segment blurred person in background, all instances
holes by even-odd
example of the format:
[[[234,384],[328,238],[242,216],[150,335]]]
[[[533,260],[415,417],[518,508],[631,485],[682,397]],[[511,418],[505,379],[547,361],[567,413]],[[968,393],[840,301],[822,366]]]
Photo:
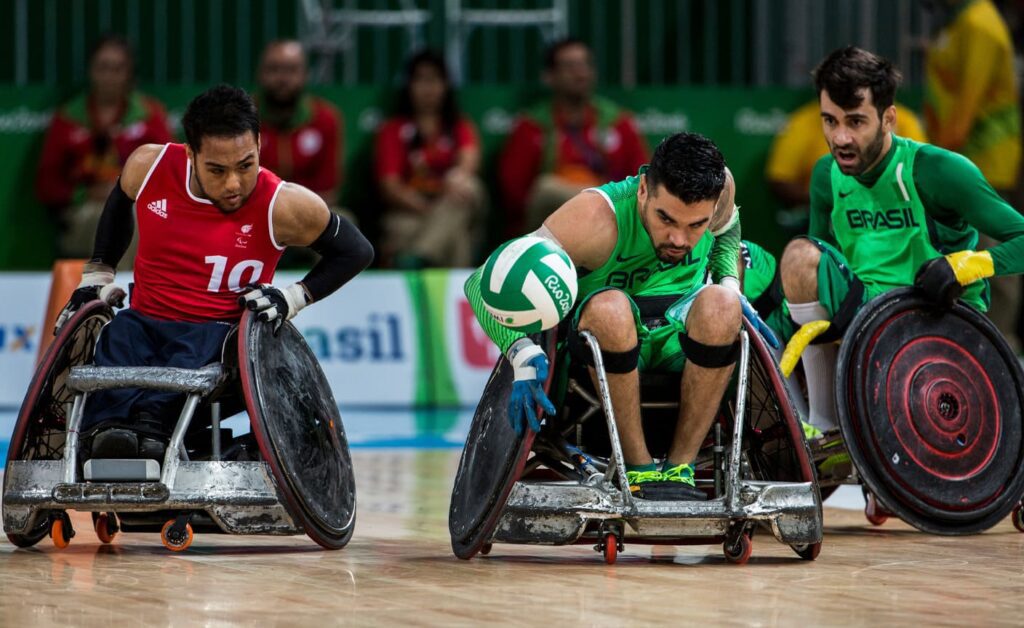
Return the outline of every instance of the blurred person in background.
[[[939,16],[941,27],[929,45],[926,64],[927,74],[925,112],[928,134],[935,145],[963,154],[976,164],[993,188],[1006,199],[1011,199],[1017,186],[1021,157],[1021,126],[1020,97],[1014,67],[1014,48],[1007,25],[991,0],[933,0],[924,3]],[[1021,279],[1017,277],[1000,277],[992,281],[992,306],[988,314],[1018,354],[1023,347],[1017,330],[1021,298]],[[998,243],[984,235],[979,248],[991,248]]]
[[[438,266],[466,267],[470,265],[481,236],[482,219],[486,211],[486,191],[479,178],[480,150],[477,132],[472,122],[460,112],[443,56],[427,49],[412,56],[406,64],[404,83],[399,91],[395,115],[381,125],[376,138],[375,170],[380,190],[387,207],[382,218],[383,242],[381,247],[385,265],[407,269]]]
[[[505,227],[506,236],[536,229],[556,209],[583,190],[611,180],[620,180],[637,173],[640,166],[647,162],[648,150],[634,123],[631,113],[612,102],[593,94],[597,76],[590,49],[580,40],[569,38],[554,43],[546,52],[542,80],[551,91],[551,97],[522,113],[513,128],[500,158],[499,173],[501,192],[509,213]]]
[[[88,258],[92,251],[93,240],[104,204],[126,160],[136,148],[146,144],[164,144],[172,139],[163,106],[159,102],[134,90],[134,61],[131,47],[126,39],[118,35],[107,35],[98,40],[89,54],[89,88],[58,108],[46,133],[36,179],[36,192],[40,201],[48,207],[59,228],[57,254],[64,258]],[[136,246],[134,241],[121,261],[121,268],[132,268]]]
[[[791,113],[784,128],[775,136],[766,166],[766,179],[772,192],[785,208],[776,214],[776,219],[780,227],[791,236],[807,232],[811,175],[816,162],[830,151],[821,131],[820,105],[815,99]],[[913,111],[897,103],[895,133],[921,143],[928,141],[920,121]]]
[[[332,208],[337,207],[343,172],[343,126],[340,111],[327,101],[306,92],[308,74],[306,57],[300,42],[291,40],[282,40],[269,43],[263,52],[259,68],[257,101],[260,114],[260,131],[261,135],[260,158],[262,164],[285,179],[299,184],[316,193]]]

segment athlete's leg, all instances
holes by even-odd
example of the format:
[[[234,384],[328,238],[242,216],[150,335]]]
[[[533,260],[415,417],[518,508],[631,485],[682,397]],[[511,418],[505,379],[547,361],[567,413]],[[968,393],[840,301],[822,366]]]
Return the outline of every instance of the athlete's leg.
[[[811,240],[799,238],[790,242],[783,254],[781,265],[783,289],[793,321],[800,325],[819,320],[827,320],[831,317],[818,299],[818,270],[823,252]],[[835,365],[838,350],[833,343],[808,345],[801,356],[808,388],[808,422],[819,430],[828,430],[836,427],[834,389]]]
[[[636,321],[630,300],[625,294],[617,290],[607,290],[598,293],[589,298],[582,308],[577,329],[590,331],[597,338],[603,352],[620,353],[634,350],[638,344]],[[635,368],[625,373],[607,372],[607,380],[625,460],[628,465],[637,466],[652,464],[653,460],[646,446],[642,427],[639,402],[639,371]],[[589,371],[596,384],[596,375],[592,366]]]
[[[701,345],[706,347],[707,356],[688,355],[682,376],[679,419],[668,457],[667,467],[690,463],[695,459],[716,415],[735,365],[731,363],[725,366],[711,366],[718,358],[712,354],[728,352],[735,344],[741,325],[742,312],[736,295],[728,289],[720,286],[706,286],[696,297],[685,319],[686,333],[694,347]],[[702,367],[698,362],[709,365]]]

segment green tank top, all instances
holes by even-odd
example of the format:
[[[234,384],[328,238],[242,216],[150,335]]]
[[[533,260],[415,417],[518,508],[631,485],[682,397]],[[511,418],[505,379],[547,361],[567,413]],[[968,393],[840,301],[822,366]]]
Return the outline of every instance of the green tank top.
[[[715,237],[707,230],[690,254],[678,263],[666,263],[659,260],[649,236],[643,226],[637,206],[637,192],[641,177],[633,176],[621,181],[613,182],[592,189],[606,198],[615,214],[618,228],[618,239],[612,255],[600,268],[589,270],[579,281],[579,294],[581,298],[600,288],[611,287],[620,289],[630,296],[656,296],[686,294],[705,281],[709,255]]]
[[[914,157],[922,145],[909,139],[893,136],[893,156],[872,186],[861,184],[856,177],[843,174],[834,161],[830,173],[833,198],[831,221],[837,243],[853,271],[863,282],[868,296],[873,297],[894,288],[912,285],[917,271],[924,262],[950,252],[941,244],[949,240],[942,232],[948,228],[932,220],[926,211],[914,183]],[[986,298],[987,282],[977,282],[967,288],[962,299],[981,311],[987,310]],[[974,228],[967,242],[957,242],[964,248],[976,248],[978,236]]]

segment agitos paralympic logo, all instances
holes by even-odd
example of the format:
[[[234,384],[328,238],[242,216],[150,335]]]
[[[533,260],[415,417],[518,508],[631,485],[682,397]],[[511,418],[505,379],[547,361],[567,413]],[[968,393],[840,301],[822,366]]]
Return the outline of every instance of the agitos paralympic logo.
[[[31,352],[36,350],[35,338],[36,338],[37,327],[33,325],[15,325],[0,325],[0,351],[7,352]]]
[[[911,207],[907,207],[874,211],[865,209],[852,209],[845,211],[849,227],[853,229],[888,230],[901,229],[920,226],[915,217]]]

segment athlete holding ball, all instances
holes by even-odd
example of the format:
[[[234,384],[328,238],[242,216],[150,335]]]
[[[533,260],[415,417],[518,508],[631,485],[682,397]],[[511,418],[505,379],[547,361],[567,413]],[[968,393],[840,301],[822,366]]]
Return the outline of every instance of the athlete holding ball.
[[[741,317],[746,315],[771,339],[771,333],[740,294],[736,273],[741,233],[732,178],[717,147],[704,136],[682,132],[664,140],[637,176],[584,191],[556,210],[532,236],[504,245],[465,283],[466,294],[484,329],[513,365],[515,381],[508,415],[516,431],[541,428],[533,409],[536,403],[551,415],[556,409],[542,390],[550,366],[542,350],[503,313],[510,308],[501,304],[523,295],[538,311],[526,321],[540,321],[542,308],[556,308],[559,320],[570,313],[553,294],[548,300],[555,305],[545,306],[542,287],[574,284],[560,268],[560,248],[577,268],[579,301],[564,348],[572,359],[588,363],[593,378],[592,357],[578,331],[589,330],[599,340],[627,469],[627,478],[634,496],[647,499],[704,499],[704,493],[695,488],[691,465],[713,421],[738,356]],[[667,457],[658,468],[647,448],[640,419],[639,371],[681,372],[681,402],[677,428]],[[544,324],[525,329],[528,333],[557,324],[549,318]],[[542,238],[548,243],[523,246],[517,243]],[[709,271],[714,284],[705,281]],[[537,280],[525,280],[532,272]]]

